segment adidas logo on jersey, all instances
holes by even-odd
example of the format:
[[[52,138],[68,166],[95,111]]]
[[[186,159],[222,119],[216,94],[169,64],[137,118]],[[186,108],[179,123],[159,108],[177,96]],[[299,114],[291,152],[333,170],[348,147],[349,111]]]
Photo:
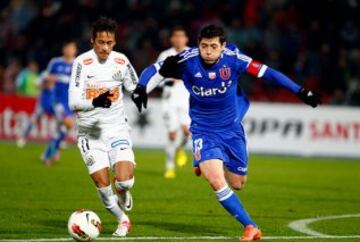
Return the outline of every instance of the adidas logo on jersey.
[[[199,72],[198,72],[193,76],[197,78],[202,78],[202,74]]]
[[[193,93],[198,96],[205,97],[214,96],[218,94],[222,94],[226,93],[229,87],[230,87],[232,83],[231,79],[229,82],[221,82],[221,86],[219,87],[203,88],[205,87],[199,86],[201,87],[193,85],[192,88]]]

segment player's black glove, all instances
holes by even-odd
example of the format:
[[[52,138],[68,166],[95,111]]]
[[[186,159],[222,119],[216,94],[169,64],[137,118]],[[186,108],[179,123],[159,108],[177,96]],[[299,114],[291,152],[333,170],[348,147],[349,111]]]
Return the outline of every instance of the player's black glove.
[[[142,111],[142,107],[147,108],[147,99],[146,87],[140,84],[138,84],[136,88],[133,92],[131,96],[132,101],[135,103],[140,113]]]
[[[314,109],[318,105],[322,104],[321,98],[320,94],[317,93],[310,90],[304,89],[306,88],[301,88],[297,94],[297,95],[304,103],[313,107]]]
[[[108,92],[103,93],[97,97],[92,100],[92,104],[94,107],[98,107],[109,108],[111,105],[111,100],[109,98],[114,94],[110,94],[110,91],[106,91]]]
[[[172,78],[170,77],[176,78],[176,74],[180,65],[182,64],[178,63],[181,59],[181,57],[177,55],[175,56],[170,56],[165,59],[160,69],[159,70],[160,75],[161,75],[166,78]]]

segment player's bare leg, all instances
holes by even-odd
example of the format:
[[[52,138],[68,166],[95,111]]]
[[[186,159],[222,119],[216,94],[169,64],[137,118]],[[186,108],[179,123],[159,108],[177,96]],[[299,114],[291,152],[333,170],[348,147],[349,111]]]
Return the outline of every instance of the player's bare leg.
[[[233,189],[237,190],[241,190],[244,188],[247,181],[247,175],[242,175],[236,174],[232,172],[225,168],[224,170],[226,179],[228,183]]]
[[[116,217],[119,224],[117,229],[113,235],[118,236],[126,236],[126,235],[130,229],[130,224],[129,219],[125,213],[123,212],[118,203],[118,198],[114,193],[110,184],[109,173],[108,168],[104,168],[91,174],[91,177],[95,184],[97,188],[99,196],[103,203],[106,209]]]
[[[261,239],[261,231],[257,227],[245,210],[242,205],[239,199],[236,195],[227,184],[223,167],[223,162],[218,159],[212,159],[201,162],[199,166],[201,172],[205,178],[209,183],[215,192],[217,199],[225,209],[243,225],[245,229],[245,235],[239,239],[242,241],[248,241],[257,240]],[[229,179],[233,179],[237,182],[239,177],[233,176],[229,176],[228,180]],[[236,183],[236,185],[240,185],[242,183]]]
[[[213,160],[209,160],[201,162],[199,166],[204,177],[207,180],[214,191],[217,191],[221,189],[225,186],[227,186],[226,180],[224,174],[223,166],[223,162],[221,160],[217,159],[211,159]]]
[[[114,166],[115,176],[114,184],[116,191],[119,196],[119,201],[121,206],[125,211],[129,211],[132,209],[133,205],[133,200],[130,191],[134,184],[134,165],[132,162],[128,161],[118,161],[120,162],[116,162]]]

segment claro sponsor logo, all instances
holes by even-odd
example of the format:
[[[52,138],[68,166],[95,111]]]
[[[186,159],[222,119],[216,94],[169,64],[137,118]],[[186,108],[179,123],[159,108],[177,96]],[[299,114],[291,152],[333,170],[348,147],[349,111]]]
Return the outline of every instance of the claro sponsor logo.
[[[220,87],[216,87],[206,88],[202,86],[198,86],[194,85],[192,87],[192,91],[193,91],[195,95],[205,97],[214,96],[219,94],[223,94],[227,92],[228,88],[231,86],[232,82],[231,80],[228,82],[221,82],[221,86]]]

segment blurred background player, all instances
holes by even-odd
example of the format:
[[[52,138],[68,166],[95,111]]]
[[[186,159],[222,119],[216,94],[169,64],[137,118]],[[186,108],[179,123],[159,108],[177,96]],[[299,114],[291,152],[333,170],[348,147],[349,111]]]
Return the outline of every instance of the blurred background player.
[[[179,78],[183,80],[186,88],[190,94],[190,103],[191,129],[193,144],[194,166],[199,167],[201,172],[214,191],[218,201],[245,229],[245,235],[239,239],[245,241],[260,240],[262,235],[261,231],[246,211],[238,197],[232,189],[239,190],[243,188],[247,180],[248,162],[245,133],[240,120],[241,105],[248,107],[249,103],[238,98],[238,79],[241,74],[248,74],[272,82],[285,88],[295,94],[305,103],[314,107],[321,103],[320,96],[300,86],[281,73],[245,55],[239,53],[236,47],[232,50],[226,47],[226,39],[224,30],[220,27],[213,25],[208,25],[201,30],[198,39],[198,48],[193,48],[176,56],[170,56],[162,63],[153,65],[145,69],[141,75],[139,84],[133,93],[142,93],[149,82],[159,83],[162,78],[167,77]],[[133,101],[139,106],[146,104],[148,100],[139,98]]]
[[[118,226],[113,236],[125,236],[130,231],[131,225],[130,220],[122,209],[128,211],[132,209],[133,201],[129,190],[133,187],[135,160],[124,108],[122,87],[131,92],[135,89],[138,82],[138,77],[127,57],[121,53],[113,51],[116,41],[117,23],[111,19],[100,17],[93,25],[91,41],[93,49],[82,54],[75,59],[70,83],[69,96],[70,107],[77,113],[77,126],[78,146],[90,175],[96,186],[100,198],[106,209],[117,218]],[[109,176],[109,167],[115,172],[114,185],[119,198],[113,192]]]
[[[167,130],[167,138],[165,150],[166,154],[166,160],[164,178],[175,178],[176,174],[175,171],[175,159],[178,166],[181,167],[185,165],[187,161],[187,156],[185,150],[183,149],[188,139],[190,132],[189,133],[190,118],[188,114],[189,105],[188,102],[189,95],[183,84],[182,80],[170,78],[166,78],[163,82],[162,105],[163,118],[165,126]],[[187,49],[188,37],[185,29],[181,26],[177,26],[172,29],[170,39],[172,47],[160,53],[157,62],[163,62],[168,56],[173,56]]]
[[[39,68],[38,63],[34,60],[29,60],[26,67],[19,73],[16,79],[16,92],[18,95],[29,96],[37,96],[39,92],[39,90],[37,86],[37,82],[39,77]]]
[[[25,125],[25,128],[21,132],[17,140],[17,146],[21,148],[26,144],[26,140],[30,133],[32,129],[38,122],[43,115],[54,116],[55,112],[54,111],[54,82],[48,79],[48,75],[47,71],[43,71],[40,75],[37,81],[37,85],[41,91],[38,97],[37,102],[34,113],[32,115],[29,123]]]
[[[72,67],[74,59],[77,53],[77,47],[76,42],[72,40],[68,40],[63,43],[62,52],[63,55],[60,57],[53,58],[50,62],[47,69],[48,75],[48,80],[55,82],[54,91],[54,109],[56,118],[58,121],[58,129],[55,136],[51,140],[42,157],[44,163],[49,164],[51,163],[51,160],[55,160],[59,159],[60,144],[65,138],[67,134],[74,126],[73,115],[68,103],[68,96],[69,82],[71,74]]]

